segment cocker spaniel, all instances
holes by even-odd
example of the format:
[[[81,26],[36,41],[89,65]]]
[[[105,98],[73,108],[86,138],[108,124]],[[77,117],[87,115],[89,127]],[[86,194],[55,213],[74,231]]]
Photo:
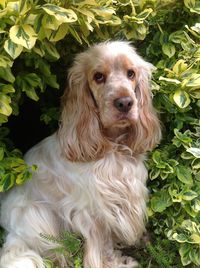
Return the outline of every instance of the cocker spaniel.
[[[147,190],[146,186],[147,172],[144,163],[145,153],[153,148],[159,142],[161,135],[159,120],[152,106],[152,97],[149,86],[152,65],[141,58],[127,42],[117,41],[109,41],[95,45],[76,57],[73,65],[69,71],[68,80],[68,88],[65,92],[62,101],[62,107],[61,122],[58,131],[32,148],[25,156],[27,163],[37,165],[38,169],[33,175],[32,179],[22,186],[15,188],[5,195],[2,202],[1,213],[1,224],[7,231],[7,237],[1,252],[0,268],[44,268],[43,257],[48,257],[57,263],[58,267],[66,267],[66,259],[54,250],[58,245],[54,242],[45,239],[40,234],[46,234],[58,237],[65,229],[82,235],[85,241],[84,256],[84,268],[130,268],[137,267],[137,262],[132,258],[123,256],[116,248],[116,244],[133,245],[140,239],[145,229]]]

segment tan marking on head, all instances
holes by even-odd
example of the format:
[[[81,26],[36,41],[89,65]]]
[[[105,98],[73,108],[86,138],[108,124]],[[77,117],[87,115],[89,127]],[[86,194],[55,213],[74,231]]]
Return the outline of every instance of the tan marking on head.
[[[114,61],[118,64],[120,63],[121,66],[126,70],[127,70],[134,67],[133,64],[133,62],[129,59],[128,59],[126,55],[120,54],[122,55],[118,55],[116,58],[116,61]]]

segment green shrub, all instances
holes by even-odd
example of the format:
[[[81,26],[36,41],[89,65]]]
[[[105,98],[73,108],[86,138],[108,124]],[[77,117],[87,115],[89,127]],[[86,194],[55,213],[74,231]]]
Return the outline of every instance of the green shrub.
[[[20,105],[29,98],[37,103],[41,108],[41,120],[53,129],[59,114],[58,108],[53,106],[52,96],[48,105],[42,101],[43,96],[55,95],[55,89],[64,88],[65,72],[75,53],[92,43],[108,39],[128,39],[136,46],[139,52],[157,68],[153,75],[152,88],[154,95],[154,104],[159,112],[163,126],[163,138],[161,143],[151,154],[148,161],[150,181],[148,186],[150,191],[149,210],[149,228],[156,241],[140,251],[141,267],[180,267],[184,266],[193,267],[200,266],[200,140],[200,9],[200,0],[188,0],[159,0],[108,0],[77,1],[51,0],[22,0],[18,1],[6,0],[0,0],[0,158],[0,191],[6,191],[15,185],[19,185],[30,178],[36,167],[28,167],[23,160],[20,152],[8,138],[9,131],[7,123],[11,115],[20,117]],[[167,258],[163,257],[163,250],[169,253]]]
[[[68,267],[80,268],[82,267],[83,253],[83,240],[81,237],[77,237],[77,235],[65,231],[61,236],[60,238],[56,238],[48,235],[41,235],[42,237],[43,238],[51,242],[58,244],[58,247],[55,249],[52,250],[58,254],[62,254],[66,258]],[[54,268],[54,266],[50,259],[45,259],[45,264],[47,268]]]

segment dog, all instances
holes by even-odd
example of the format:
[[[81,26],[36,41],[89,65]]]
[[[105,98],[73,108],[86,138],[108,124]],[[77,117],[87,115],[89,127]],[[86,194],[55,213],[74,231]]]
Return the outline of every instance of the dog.
[[[8,232],[1,252],[0,263],[0,268],[44,268],[43,257],[47,257],[56,262],[59,267],[66,267],[65,257],[56,253],[57,243],[44,239],[41,234],[57,237],[65,230],[79,234],[84,238],[84,268],[130,268],[137,267],[137,263],[133,258],[124,256],[117,247],[119,243],[123,245],[134,245],[139,241],[145,232],[146,213],[146,204],[148,193],[146,185],[147,171],[144,162],[146,152],[150,151],[159,143],[161,136],[160,123],[156,112],[152,104],[152,95],[149,84],[153,66],[138,55],[136,51],[128,42],[120,41],[107,41],[93,46],[84,52],[77,55],[68,75],[68,85],[62,99],[62,112],[58,131],[45,139],[28,151],[25,156],[26,162],[31,165],[36,164],[38,168],[33,174],[32,178],[22,186],[13,188],[3,197],[1,209],[1,225]]]

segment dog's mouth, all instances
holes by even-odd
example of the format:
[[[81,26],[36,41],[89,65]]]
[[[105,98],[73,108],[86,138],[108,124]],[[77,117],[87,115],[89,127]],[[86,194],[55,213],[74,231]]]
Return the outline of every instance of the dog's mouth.
[[[129,113],[120,113],[119,115],[118,113],[117,120],[121,121],[125,121],[130,120],[129,118],[129,116],[130,118]]]
[[[124,128],[130,126],[132,123],[128,114],[119,114],[117,117],[115,124],[115,126],[122,128]]]
[[[120,128],[120,129],[132,126],[133,125],[136,123],[138,117],[137,113],[138,112],[133,109],[127,112],[120,112],[115,109],[110,108],[110,110],[105,113],[100,114],[103,128]]]

